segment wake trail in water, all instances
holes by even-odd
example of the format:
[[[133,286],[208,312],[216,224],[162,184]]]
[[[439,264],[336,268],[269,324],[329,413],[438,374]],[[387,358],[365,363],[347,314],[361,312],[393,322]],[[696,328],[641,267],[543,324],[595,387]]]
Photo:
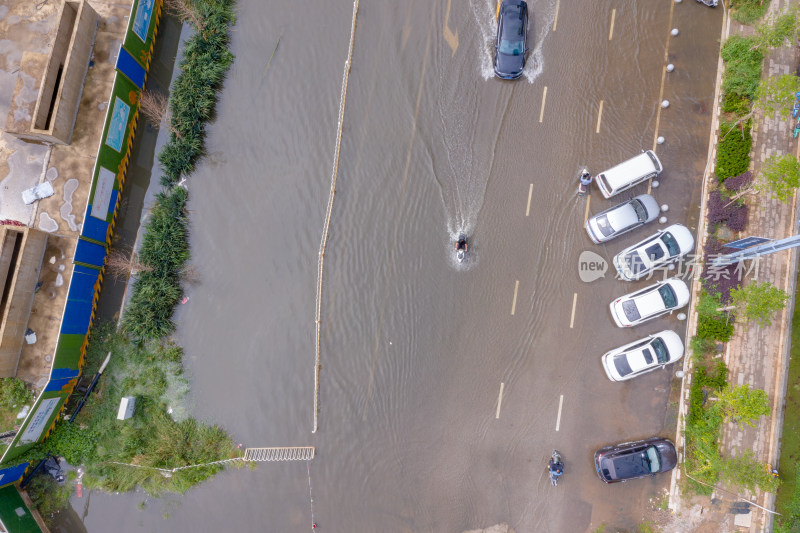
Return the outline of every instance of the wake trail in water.
[[[531,84],[543,73],[544,63],[542,47],[544,42],[552,27],[556,16],[556,0],[550,0],[546,2],[529,3],[529,30],[528,41],[529,45],[533,42],[534,46],[528,57],[522,76]],[[494,77],[493,63],[494,47],[497,31],[497,2],[492,0],[470,0],[473,15],[480,31],[482,40],[479,57],[479,67],[482,78],[488,80]]]

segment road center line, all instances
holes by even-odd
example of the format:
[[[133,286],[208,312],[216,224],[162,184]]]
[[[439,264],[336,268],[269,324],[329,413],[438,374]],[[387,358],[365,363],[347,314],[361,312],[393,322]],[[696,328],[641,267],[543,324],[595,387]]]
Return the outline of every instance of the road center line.
[[[656,126],[655,127],[653,142],[653,151],[656,152],[658,133],[660,124],[660,120],[662,108],[660,104],[662,102],[664,90],[666,71],[666,66],[669,59],[669,53],[670,33],[668,35],[665,46],[664,59],[660,89],[657,104]],[[668,24],[668,28],[672,28],[672,24],[674,7],[674,2],[670,2],[670,11]]]
[[[599,106],[598,116],[596,129],[596,133],[600,133],[600,128],[603,110],[604,102],[605,101],[601,100]]]
[[[519,284],[519,280],[516,280],[512,304],[511,313],[512,317],[515,313],[515,309],[516,303]]]
[[[564,396],[560,395],[558,411],[556,424],[555,431],[558,432],[560,427],[560,423],[562,410]]]
[[[577,298],[577,293],[574,293],[573,300],[571,316],[570,323],[570,329],[573,329],[574,325],[574,321],[576,308]]]
[[[527,218],[529,215],[532,197],[533,188],[533,184],[530,184],[528,197],[527,201],[526,216]]]
[[[496,419],[499,419],[502,400],[503,396],[504,384],[505,383],[501,382],[498,398],[497,408],[496,413]]]
[[[555,15],[553,25],[553,30],[551,31],[555,32],[556,30],[558,17],[560,4],[560,0],[557,0],[555,11]]]
[[[616,9],[613,9],[612,12],[610,28],[608,40],[612,40],[614,28],[615,21]]]
[[[586,206],[584,220],[584,224],[588,220],[588,216],[590,203],[591,198],[590,194],[588,195],[587,196],[587,202]]]
[[[543,91],[542,101],[539,119],[539,123],[542,123],[543,119],[543,115],[545,107],[546,98],[547,92],[547,86],[544,86]]]

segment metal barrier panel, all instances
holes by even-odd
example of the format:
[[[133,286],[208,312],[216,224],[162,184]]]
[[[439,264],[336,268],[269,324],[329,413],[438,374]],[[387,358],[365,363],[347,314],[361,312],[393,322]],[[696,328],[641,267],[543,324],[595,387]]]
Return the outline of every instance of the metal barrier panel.
[[[245,461],[259,462],[282,461],[305,461],[313,459],[315,455],[315,447],[272,447],[268,448],[246,448],[244,456]]]

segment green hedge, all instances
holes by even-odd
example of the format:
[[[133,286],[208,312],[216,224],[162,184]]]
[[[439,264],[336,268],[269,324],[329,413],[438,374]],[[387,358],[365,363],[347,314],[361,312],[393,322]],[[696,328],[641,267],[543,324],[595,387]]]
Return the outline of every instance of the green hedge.
[[[728,178],[742,174],[749,169],[750,161],[750,153],[752,146],[752,138],[750,132],[751,125],[748,121],[735,125],[728,123],[722,123],[720,127],[720,141],[717,148],[717,157],[715,169],[715,173],[720,183]]]
[[[742,100],[747,100],[749,109],[749,103],[753,101],[760,81],[763,56],[762,52],[753,49],[755,42],[754,38],[737,36],[730,37],[721,48],[721,55],[725,65],[721,88],[723,101],[723,109],[742,108]]]
[[[182,294],[180,274],[189,257],[188,234],[188,221],[186,215],[187,194],[185,189],[176,186],[180,179],[192,172],[198,159],[204,154],[205,124],[213,118],[218,94],[234,56],[229,50],[230,26],[236,21],[232,0],[193,0],[200,17],[202,28],[186,41],[180,66],[180,72],[172,85],[169,103],[171,128],[170,139],[158,156],[163,173],[161,183],[167,190],[158,197],[146,229],[139,259],[149,269],[139,272],[123,321],[123,329],[139,339],[156,339],[172,333],[175,327],[172,318],[173,311]]]
[[[159,154],[158,158],[163,170],[162,185],[172,188],[182,176],[191,173],[197,160],[204,154],[205,123],[213,118],[218,93],[233,59],[233,55],[228,48],[230,39],[228,29],[235,19],[232,1],[197,0],[195,3],[203,21],[203,28],[186,41],[180,66],[180,72],[171,88],[170,102],[172,131],[169,142]]]

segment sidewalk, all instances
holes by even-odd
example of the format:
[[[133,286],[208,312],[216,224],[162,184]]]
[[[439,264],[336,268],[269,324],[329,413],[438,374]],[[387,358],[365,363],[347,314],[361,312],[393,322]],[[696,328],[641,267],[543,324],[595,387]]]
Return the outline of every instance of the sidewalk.
[[[747,450],[752,450],[760,462],[777,465],[788,361],[789,342],[797,267],[797,249],[762,257],[758,263],[757,278],[751,275],[743,282],[767,281],[791,295],[790,304],[772,320],[772,326],[762,327],[737,323],[734,335],[725,348],[724,359],[730,371],[729,382],[733,385],[749,384],[752,388],[763,389],[768,393],[772,409],[770,417],[762,417],[755,428],[746,427],[742,430],[734,423],[726,422],[723,427],[720,445],[722,456],[740,456]],[[677,513],[687,512],[692,505],[704,505],[705,523],[716,523],[719,531],[748,531],[752,533],[771,530],[772,520],[768,513],[753,506],[749,514],[735,515],[731,513],[731,505],[743,497],[771,510],[775,495],[760,492],[750,493],[719,483],[710,503],[683,502],[673,487],[672,506]],[[785,204],[762,194],[746,196],[749,213],[747,230],[734,237],[757,236],[780,239],[796,233],[796,196]],[[788,153],[798,155],[798,145],[792,137],[792,125],[788,119],[756,114],[753,120],[753,150],[751,154],[751,169],[757,176],[768,157]],[[795,72],[800,58],[800,51],[796,46],[771,51],[765,55],[762,75],[776,76]],[[724,36],[751,34],[753,29],[728,20]],[[767,16],[780,11],[797,0],[772,0]],[[703,209],[699,243],[705,243],[708,232]],[[685,385],[681,412],[686,413],[689,387]],[[705,179],[716,180],[710,164]],[[716,151],[716,146],[712,153],[712,161]]]

